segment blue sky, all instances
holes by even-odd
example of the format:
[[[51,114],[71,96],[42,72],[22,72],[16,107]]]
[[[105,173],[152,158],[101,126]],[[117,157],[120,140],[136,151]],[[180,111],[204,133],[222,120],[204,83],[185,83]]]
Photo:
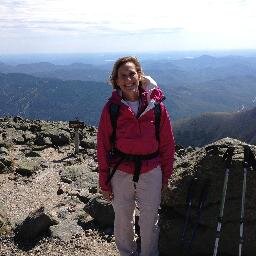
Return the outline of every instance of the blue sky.
[[[122,1],[118,0],[71,0],[0,0],[0,54],[21,53],[60,53],[93,52],[138,51],[212,50],[225,49],[256,49],[256,0],[159,0],[155,1],[139,0]]]

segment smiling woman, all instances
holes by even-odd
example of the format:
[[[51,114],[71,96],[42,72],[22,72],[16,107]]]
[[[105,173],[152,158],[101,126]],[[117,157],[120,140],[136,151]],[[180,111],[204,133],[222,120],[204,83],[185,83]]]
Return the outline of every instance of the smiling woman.
[[[118,59],[115,63],[110,80],[114,89],[111,97],[103,109],[99,125],[97,137],[97,152],[99,167],[99,183],[103,197],[107,200],[111,201],[115,212],[114,231],[116,245],[119,251],[122,256],[132,255],[136,256],[139,250],[135,243],[133,230],[135,204],[140,209],[140,217],[139,221],[141,242],[141,256],[147,256],[151,255],[158,256],[158,241],[159,231],[158,222],[159,218],[158,214],[158,210],[161,200],[161,191],[166,189],[173,168],[174,154],[174,141],[172,129],[168,113],[162,102],[164,98],[163,94],[153,79],[144,75],[140,64],[137,58],[129,56]]]

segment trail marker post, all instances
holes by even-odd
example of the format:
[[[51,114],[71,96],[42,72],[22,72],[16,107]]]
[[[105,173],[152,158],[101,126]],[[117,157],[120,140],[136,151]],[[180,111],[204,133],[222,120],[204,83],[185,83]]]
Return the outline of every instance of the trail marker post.
[[[69,128],[73,128],[75,131],[74,144],[75,142],[75,154],[78,154],[79,152],[79,143],[80,145],[79,136],[79,129],[83,129],[85,125],[84,126],[84,122],[82,122],[77,119],[73,121],[69,121]]]

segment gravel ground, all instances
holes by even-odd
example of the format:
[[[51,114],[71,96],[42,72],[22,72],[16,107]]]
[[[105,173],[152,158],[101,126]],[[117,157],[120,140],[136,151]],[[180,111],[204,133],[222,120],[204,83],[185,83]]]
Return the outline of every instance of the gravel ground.
[[[47,209],[51,209],[66,202],[70,199],[65,193],[61,195],[56,195],[60,185],[59,171],[62,166],[61,162],[56,164],[56,160],[66,157],[68,152],[63,151],[61,153],[52,148],[42,151],[42,158],[46,167],[43,171],[39,171],[31,177],[22,177],[14,173],[4,174],[0,174],[0,205],[3,205],[8,219],[13,226],[26,218],[30,212],[43,206]],[[36,255],[40,256],[51,255],[55,256],[59,255],[64,256],[85,255],[96,256],[113,256],[118,255],[113,238],[108,240],[97,230],[86,230],[81,234],[77,234],[68,241],[64,242],[60,240],[46,236],[42,238],[33,246],[29,248],[20,248],[14,242],[12,232],[7,235],[0,236],[0,256],[7,256]],[[15,146],[10,153],[14,160],[20,158],[22,146]]]

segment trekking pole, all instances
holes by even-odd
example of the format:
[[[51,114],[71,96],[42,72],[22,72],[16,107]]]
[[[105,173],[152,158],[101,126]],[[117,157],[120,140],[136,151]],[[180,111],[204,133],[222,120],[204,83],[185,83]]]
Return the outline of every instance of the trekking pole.
[[[222,225],[222,222],[224,210],[226,195],[227,187],[229,175],[229,170],[231,166],[232,157],[234,152],[234,148],[233,147],[229,147],[224,154],[223,159],[225,162],[226,169],[225,174],[224,182],[223,186],[222,197],[220,208],[220,212],[218,217],[218,221],[216,235],[215,243],[214,248],[213,256],[216,256],[218,251],[218,247],[220,238],[220,234]]]
[[[197,220],[192,232],[192,235],[190,240],[188,243],[188,251],[187,255],[190,255],[191,253],[192,244],[195,238],[197,229],[200,223],[201,218],[203,209],[205,205],[205,203],[207,199],[210,186],[211,182],[209,178],[208,178],[204,184],[201,191],[198,204],[197,215]]]
[[[246,189],[247,173],[248,169],[254,165],[255,163],[255,159],[253,154],[249,146],[245,144],[244,149],[244,164],[243,162],[244,170],[243,184],[242,191],[241,212],[240,219],[240,230],[239,249],[239,256],[243,255],[242,254],[242,249],[244,242],[244,224],[245,206],[245,199]]]
[[[191,212],[193,196],[194,196],[195,187],[198,180],[195,176],[190,182],[188,189],[186,201],[186,206],[187,204],[186,211],[186,216],[184,224],[182,231],[181,240],[181,248],[184,244],[185,238],[188,224],[189,222]]]

